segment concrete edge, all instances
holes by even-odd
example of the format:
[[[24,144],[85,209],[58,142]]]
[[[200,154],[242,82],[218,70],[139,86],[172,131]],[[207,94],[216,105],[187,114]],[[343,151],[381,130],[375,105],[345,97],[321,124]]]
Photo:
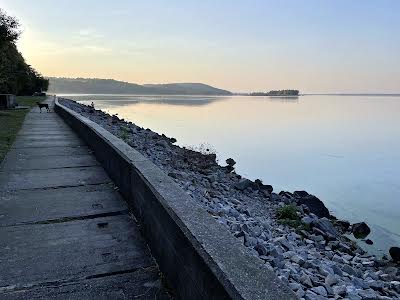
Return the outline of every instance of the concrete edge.
[[[123,194],[141,225],[142,231],[161,270],[179,298],[186,299],[298,299],[291,289],[278,278],[274,272],[263,267],[261,260],[246,253],[245,247],[234,238],[223,225],[218,223],[168,176],[159,168],[137,151],[96,123],[60,104],[56,98],[55,110],[78,134],[92,149],[97,158]]]

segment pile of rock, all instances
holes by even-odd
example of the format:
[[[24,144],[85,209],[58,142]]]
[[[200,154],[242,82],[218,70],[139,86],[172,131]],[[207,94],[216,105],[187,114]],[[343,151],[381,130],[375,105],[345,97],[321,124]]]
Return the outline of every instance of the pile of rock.
[[[252,181],[234,173],[235,160],[227,159],[227,166],[222,167],[218,165],[214,154],[204,154],[174,145],[175,140],[124,121],[98,110],[93,113],[87,107],[65,99],[62,104],[84,115],[119,137],[124,133],[124,141],[147,157],[162,169],[194,199],[207,210],[209,214],[226,227],[246,248],[250,254],[259,257],[264,263],[264,267],[272,270],[295,291],[299,298],[310,299],[394,299],[400,297],[400,271],[397,264],[400,256],[399,248],[393,247],[390,251],[393,261],[386,258],[380,259],[366,253],[353,242],[343,235],[352,233],[356,236],[364,238],[371,231],[365,223],[351,224],[333,217],[320,199],[303,191],[274,193],[272,186],[263,184],[260,180]],[[289,207],[292,211],[292,220],[280,220],[277,212]]]

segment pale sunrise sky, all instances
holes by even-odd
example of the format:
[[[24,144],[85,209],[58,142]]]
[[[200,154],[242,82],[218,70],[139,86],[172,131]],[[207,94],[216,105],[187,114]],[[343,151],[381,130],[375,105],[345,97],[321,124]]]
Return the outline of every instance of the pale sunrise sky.
[[[28,62],[45,76],[112,78],[137,83],[200,82],[237,92],[293,88],[306,92],[367,92],[400,93],[400,0],[298,0],[268,1],[264,0],[242,1],[211,0],[187,1],[168,0],[162,1],[96,0],[0,0],[0,7],[20,20],[24,31],[17,45]]]

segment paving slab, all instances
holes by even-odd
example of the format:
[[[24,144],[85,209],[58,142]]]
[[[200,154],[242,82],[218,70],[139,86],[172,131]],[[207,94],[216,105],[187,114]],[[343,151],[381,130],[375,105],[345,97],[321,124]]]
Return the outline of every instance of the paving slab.
[[[138,299],[155,299],[162,300],[170,299],[165,291],[159,278],[158,269],[155,267],[148,267],[144,269],[139,269],[132,272],[110,276],[97,278],[84,279],[76,281],[63,281],[53,282],[46,285],[42,283],[40,287],[34,286],[28,289],[22,288],[20,289],[16,288],[6,291],[1,295],[3,300],[28,299],[52,299],[56,300],[75,299],[79,300],[86,299],[107,300],[111,299],[115,300]]]
[[[58,156],[66,156],[81,155],[91,153],[91,150],[86,146],[81,145],[73,147],[72,146],[66,147],[58,147],[28,148],[30,147],[22,148],[14,148],[8,153],[6,158],[13,158],[15,159],[19,157],[29,157],[33,158],[37,157]]]
[[[68,139],[48,140],[44,139],[44,140],[31,140],[26,141],[16,140],[11,148],[33,148],[52,147],[72,147],[76,146],[85,145],[84,141],[73,139]]]
[[[99,185],[72,187],[56,189],[42,190],[27,190],[5,191],[0,192],[0,226],[7,226],[30,223],[40,222],[50,220],[85,217],[125,211],[127,207],[119,193],[113,187],[113,183]]]
[[[87,154],[82,155],[73,155],[67,156],[63,155],[59,156],[55,155],[50,159],[46,156],[34,157],[22,157],[22,156],[10,159],[5,159],[3,163],[3,171],[10,171],[14,170],[18,171],[23,170],[36,170],[43,169],[66,168],[85,167],[94,166],[98,166],[99,164],[93,155]]]
[[[116,216],[84,220],[78,220],[61,223],[13,226],[0,228],[0,236],[3,248],[0,258],[1,271],[0,276],[0,287],[11,286],[21,286],[43,282],[52,282],[67,279],[67,280],[104,276],[111,273],[130,272],[137,269],[156,265],[151,257],[138,229],[128,215]]]
[[[102,167],[96,166],[91,167],[69,168],[38,170],[11,171],[9,172],[4,171],[0,171],[0,191],[27,189],[40,189],[86,185],[101,184],[111,182],[110,178],[106,174]]]

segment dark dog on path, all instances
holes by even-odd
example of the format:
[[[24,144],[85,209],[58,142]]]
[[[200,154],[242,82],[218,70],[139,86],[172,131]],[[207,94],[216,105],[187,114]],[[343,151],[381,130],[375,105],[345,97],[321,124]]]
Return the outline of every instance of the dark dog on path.
[[[45,103],[42,103],[36,102],[40,110],[40,114],[41,112],[41,108],[46,108],[48,113],[49,111],[50,113],[49,105]]]

